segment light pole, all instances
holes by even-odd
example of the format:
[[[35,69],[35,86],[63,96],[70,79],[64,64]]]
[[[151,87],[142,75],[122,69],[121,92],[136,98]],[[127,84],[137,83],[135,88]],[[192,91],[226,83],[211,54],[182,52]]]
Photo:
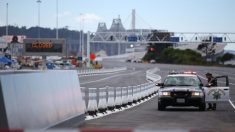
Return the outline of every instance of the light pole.
[[[37,0],[36,2],[38,3],[38,38],[40,38],[40,6],[41,0]]]
[[[83,33],[84,27],[83,23],[84,25],[84,18],[82,12],[80,15],[81,21],[81,25],[80,23],[81,28],[81,32],[80,33],[81,37],[80,38],[81,44],[81,48],[82,58],[86,57],[85,56],[85,52],[84,41],[84,34]]]
[[[132,44],[131,43],[130,47],[133,51],[132,50],[133,60],[133,62],[135,57],[134,54],[135,54],[134,51],[134,45]]]
[[[6,36],[8,36],[8,3],[6,3]]]
[[[57,40],[59,36],[58,35],[58,0],[56,0],[56,38]],[[67,47],[67,46],[66,45],[66,47]]]
[[[87,35],[87,58],[88,60],[87,67],[90,67],[90,32],[88,30]]]

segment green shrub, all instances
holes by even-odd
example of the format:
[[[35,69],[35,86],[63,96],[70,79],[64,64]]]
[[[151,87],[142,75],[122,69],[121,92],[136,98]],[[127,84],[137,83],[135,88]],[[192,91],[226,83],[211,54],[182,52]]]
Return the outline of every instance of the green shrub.
[[[201,55],[201,54],[189,49],[184,50],[169,48],[165,48],[167,49],[164,49],[159,57],[156,56],[156,54],[150,52],[146,53],[146,54],[143,59],[149,61],[149,60],[158,58],[160,59],[156,61],[158,62],[174,64],[184,64],[195,65],[193,64],[199,65],[206,64],[206,63]]]

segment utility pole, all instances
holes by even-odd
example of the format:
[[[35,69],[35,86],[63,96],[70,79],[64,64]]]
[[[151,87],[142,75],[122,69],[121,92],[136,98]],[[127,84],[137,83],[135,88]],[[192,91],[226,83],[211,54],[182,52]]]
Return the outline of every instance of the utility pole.
[[[58,0],[56,0],[56,38],[57,40],[59,36],[58,35]],[[67,48],[67,43],[66,46]]]
[[[121,53],[121,49],[120,38],[121,40],[120,33],[120,25],[121,19],[119,14],[118,18],[118,22],[119,20],[118,25],[118,37],[117,35],[118,41],[118,55],[122,54]]]
[[[134,8],[132,11],[132,25],[131,23],[132,27],[133,32],[135,29],[135,15],[136,13]]]
[[[8,3],[6,3],[6,36],[8,36]]]
[[[88,30],[87,35],[87,56],[88,60],[87,67],[90,67],[90,32]]]
[[[41,0],[37,0],[36,2],[38,3],[38,38],[40,38],[40,6]]]
[[[84,22],[84,19],[83,14],[80,14],[81,22],[81,30],[80,35],[81,33],[81,39],[80,37],[81,41],[81,46],[82,58],[86,57],[85,56],[85,51],[84,38],[83,29],[84,31],[84,24],[83,26]]]

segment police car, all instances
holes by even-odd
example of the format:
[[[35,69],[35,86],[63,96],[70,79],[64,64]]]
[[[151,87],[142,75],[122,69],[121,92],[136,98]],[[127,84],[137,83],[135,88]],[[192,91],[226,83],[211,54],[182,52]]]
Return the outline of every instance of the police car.
[[[164,110],[168,106],[194,106],[199,108],[199,110],[204,111],[206,107],[206,103],[214,102],[215,103],[221,103],[228,102],[230,98],[229,93],[229,81],[228,76],[218,76],[213,79],[217,79],[218,85],[216,86],[212,86],[209,81],[209,83],[205,85],[204,86],[200,78],[202,78],[206,80],[206,78],[200,77],[195,73],[197,72],[171,72],[166,78],[163,83],[158,83],[157,86],[161,86],[160,87],[158,91],[158,110]]]
[[[199,110],[204,111],[206,107],[205,98],[205,93],[202,87],[203,87],[202,81],[200,79],[196,74],[195,72],[191,72],[175,73],[176,72],[169,74],[166,78],[163,83],[156,84],[158,85],[156,86],[160,86],[158,93],[158,110],[164,110],[168,106],[194,106],[199,108]]]

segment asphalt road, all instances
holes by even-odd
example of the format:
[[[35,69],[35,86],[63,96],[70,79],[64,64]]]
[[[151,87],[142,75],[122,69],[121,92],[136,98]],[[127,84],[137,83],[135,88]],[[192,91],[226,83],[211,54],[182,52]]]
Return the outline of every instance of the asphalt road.
[[[201,112],[194,108],[170,108],[165,111],[157,111],[157,98],[154,98],[149,101],[133,108],[117,113],[113,114],[97,119],[86,121],[84,125],[80,126],[80,128],[109,129],[135,129],[160,130],[164,129],[177,130],[230,130],[232,131],[235,130],[235,110],[228,101],[228,103],[218,104],[218,107],[216,111],[209,111]],[[113,78],[108,78],[105,76],[101,76],[97,79],[107,78],[103,80],[82,85],[83,86],[91,87],[99,86],[101,87],[106,85],[113,86],[127,86],[131,84],[140,84],[145,81],[145,70],[152,68],[157,67],[161,70],[157,74],[161,75],[163,79],[170,71],[175,70],[180,70],[181,71],[186,70],[195,71],[202,77],[203,82],[207,82],[203,78],[205,78],[205,72],[211,72],[214,76],[221,75],[228,75],[230,83],[230,93],[231,101],[235,103],[235,72],[234,68],[214,67],[192,66],[179,65],[157,64],[146,64],[130,63],[110,61],[105,61],[104,64],[106,67],[123,66],[128,66],[128,71],[108,76],[114,76]],[[85,79],[81,77],[81,83],[97,80],[88,77]],[[115,75],[120,75],[115,77]]]

